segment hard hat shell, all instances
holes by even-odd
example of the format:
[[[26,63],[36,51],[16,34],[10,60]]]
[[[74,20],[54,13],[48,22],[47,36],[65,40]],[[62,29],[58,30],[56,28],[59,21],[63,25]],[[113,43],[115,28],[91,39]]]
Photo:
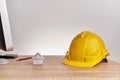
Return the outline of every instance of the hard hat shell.
[[[88,31],[83,31],[83,32],[77,35],[72,41],[70,46],[69,51],[67,51],[66,55],[63,60],[63,63],[70,66],[83,67],[92,67],[99,63],[100,62],[101,62],[103,58],[107,56],[109,54],[106,48],[105,47],[103,40],[97,35],[95,33]]]

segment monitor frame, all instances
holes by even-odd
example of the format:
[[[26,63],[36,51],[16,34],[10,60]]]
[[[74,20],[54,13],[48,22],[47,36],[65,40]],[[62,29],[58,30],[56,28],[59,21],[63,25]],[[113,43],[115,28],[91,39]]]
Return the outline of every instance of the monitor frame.
[[[12,37],[11,33],[9,20],[8,13],[7,9],[6,0],[0,0],[0,13],[2,25],[2,29],[1,27],[2,30],[0,30],[1,31],[0,34],[4,35],[3,36],[4,39],[0,39],[5,41],[1,41],[4,43],[1,43],[5,45],[0,45],[1,46],[6,47],[4,49],[0,48],[3,50],[8,51],[12,51],[13,50],[13,46]],[[4,33],[2,33],[2,32],[3,32]]]

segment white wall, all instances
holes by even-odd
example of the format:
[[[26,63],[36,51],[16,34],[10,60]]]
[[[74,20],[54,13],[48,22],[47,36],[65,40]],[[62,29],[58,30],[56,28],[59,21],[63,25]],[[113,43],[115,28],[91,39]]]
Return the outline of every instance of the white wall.
[[[71,41],[74,37],[77,34],[87,29],[97,33],[100,37],[101,36],[105,43],[110,53],[110,58],[114,60],[120,61],[120,46],[119,48],[120,42],[120,14],[120,0],[7,0],[7,3],[10,21],[13,39],[14,47],[14,51],[19,54],[35,54],[36,50],[42,52],[42,54],[47,55],[65,55],[65,53],[68,49]]]

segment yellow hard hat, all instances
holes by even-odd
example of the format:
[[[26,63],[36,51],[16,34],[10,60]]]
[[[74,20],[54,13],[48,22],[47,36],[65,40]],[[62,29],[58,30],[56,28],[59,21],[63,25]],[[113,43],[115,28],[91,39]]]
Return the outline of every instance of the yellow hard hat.
[[[70,46],[69,51],[67,51],[66,55],[63,60],[63,64],[69,65],[69,66],[84,67],[92,67],[101,62],[103,59],[104,58],[108,55],[109,55],[109,54],[106,48],[105,47],[103,40],[97,35],[95,33],[88,31],[83,31],[83,32],[77,35],[72,41]]]

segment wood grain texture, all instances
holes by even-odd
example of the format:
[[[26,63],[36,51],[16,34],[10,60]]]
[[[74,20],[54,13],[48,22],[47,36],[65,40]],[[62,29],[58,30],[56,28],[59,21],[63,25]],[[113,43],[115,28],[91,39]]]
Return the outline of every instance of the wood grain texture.
[[[109,61],[108,63],[102,62],[94,67],[92,68],[82,68],[72,67],[65,65],[61,63],[63,58],[63,56],[45,56],[44,63],[43,65],[33,65],[32,63],[32,59],[25,60],[21,61],[16,61],[18,58],[22,58],[20,57],[17,58],[17,59],[13,59],[9,60],[10,62],[10,64],[4,65],[0,65],[0,80],[120,80],[120,64],[110,60]]]

